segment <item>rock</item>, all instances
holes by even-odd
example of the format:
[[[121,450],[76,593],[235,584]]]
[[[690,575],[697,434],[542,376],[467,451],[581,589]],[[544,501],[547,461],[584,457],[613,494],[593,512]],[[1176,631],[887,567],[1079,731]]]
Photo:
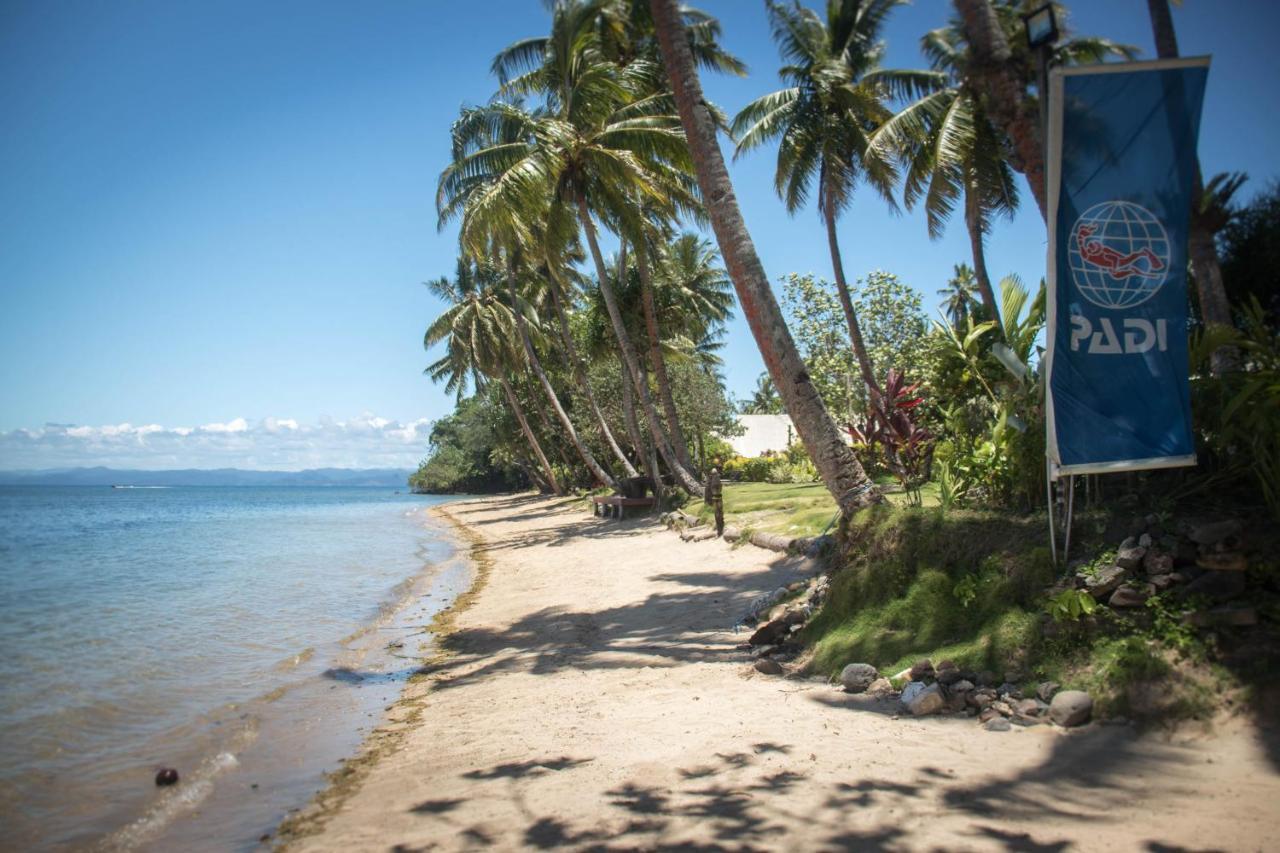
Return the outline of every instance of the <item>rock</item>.
[[[1108,602],[1109,606],[1116,608],[1126,608],[1143,607],[1155,590],[1148,585],[1141,587],[1126,585],[1117,589],[1112,595]]]
[[[969,694],[966,701],[971,706],[980,710],[987,710],[995,700],[995,696],[987,691],[980,690]]]
[[[768,622],[754,632],[747,642],[752,646],[777,644],[789,634],[790,623],[784,619],[780,618]]]
[[[1011,728],[1011,723],[1006,719],[1000,716],[996,716],[984,722],[983,726],[985,730],[996,732],[1008,732]]]
[[[1095,573],[1083,575],[1086,590],[1096,598],[1101,600],[1117,589],[1128,576],[1129,571],[1117,565],[1103,567]]]
[[[866,692],[873,695],[882,696],[893,692],[892,684],[888,678],[878,678],[866,688]]]
[[[1123,569],[1130,570],[1136,569],[1141,565],[1146,553],[1145,547],[1136,546],[1129,548],[1122,548],[1118,551],[1117,556],[1115,561],[1116,565]]]
[[[927,686],[922,682],[914,681],[908,683],[904,686],[899,698],[900,703],[906,708],[908,707],[910,702],[914,700]]]
[[[1248,626],[1256,625],[1258,621],[1256,609],[1251,607],[1228,606],[1190,613],[1185,616],[1183,621],[1188,624],[1199,627]]]
[[[973,691],[975,688],[974,684],[970,681],[966,679],[962,679],[950,685],[950,689],[953,693],[960,694],[967,694]]]
[[[993,719],[1002,718],[998,710],[991,707],[989,707],[982,710],[978,715],[978,722],[985,723]]]
[[[980,687],[994,687],[997,683],[997,677],[992,671],[983,671],[978,673],[975,683]]]
[[[1150,583],[1158,593],[1164,591],[1175,585],[1175,575],[1171,573],[1167,574],[1158,574],[1150,577]]]
[[[1043,713],[1041,706],[1042,704],[1037,699],[1027,698],[1018,701],[1014,707],[1015,713],[1027,716],[1038,716]]]
[[[162,787],[174,785],[179,781],[179,774],[177,770],[173,768],[163,768],[157,772],[155,779],[155,785]]]
[[[1202,596],[1214,601],[1223,601],[1236,597],[1244,592],[1246,585],[1246,579],[1244,574],[1239,572],[1224,572],[1208,571],[1185,586],[1185,591],[1188,596]]]
[[[755,662],[754,667],[756,671],[766,675],[781,675],[784,671],[781,665],[772,659],[762,658]]]
[[[1060,688],[1060,684],[1050,681],[1039,683],[1036,692],[1037,697],[1044,702],[1050,702]]]
[[[1188,536],[1193,542],[1203,545],[1213,545],[1232,536],[1238,536],[1243,528],[1239,520],[1227,520],[1217,522],[1203,523],[1192,526]]]
[[[1010,716],[1014,713],[1013,709],[1009,703],[1005,701],[997,700],[990,705],[990,708],[1005,716]]]
[[[1125,538],[1118,547],[1118,551],[1128,550],[1138,546],[1137,534]],[[1134,523],[1134,529],[1140,529],[1145,530],[1145,522],[1139,520]]]
[[[1172,571],[1174,566],[1174,559],[1172,555],[1155,550],[1149,549],[1143,561],[1143,569],[1149,576],[1153,575],[1166,574]]]
[[[1248,564],[1244,555],[1238,552],[1226,552],[1204,554],[1197,559],[1196,563],[1198,567],[1213,571],[1236,572],[1242,572],[1247,570]]]
[[[1073,690],[1068,690],[1057,693],[1050,704],[1049,711],[1049,717],[1056,724],[1063,727],[1074,727],[1088,722],[1091,716],[1093,704],[1092,698],[1085,692]]]
[[[941,685],[934,684],[927,686],[916,694],[906,706],[913,716],[923,716],[939,713],[947,704]]]
[[[1011,697],[1015,700],[1021,698],[1021,692],[1017,685],[1010,682],[1005,682],[998,687],[996,693],[1002,697]]]
[[[1046,723],[1046,720],[1040,717],[1018,713],[1010,718],[1012,724],[1024,727],[1039,725]]]
[[[846,691],[852,693],[861,693],[866,691],[872,683],[879,679],[879,673],[875,667],[865,663],[851,663],[843,668],[840,675],[840,681]]]
[[[763,646],[753,647],[751,653],[754,658],[762,658],[769,657],[781,648],[775,645],[761,645]]]
[[[934,678],[936,674],[932,662],[926,659],[917,662],[911,667],[909,675],[911,681],[921,681]]]
[[[1153,539],[1150,533],[1143,533],[1138,539],[1138,546],[1145,549],[1151,548],[1153,544]]]

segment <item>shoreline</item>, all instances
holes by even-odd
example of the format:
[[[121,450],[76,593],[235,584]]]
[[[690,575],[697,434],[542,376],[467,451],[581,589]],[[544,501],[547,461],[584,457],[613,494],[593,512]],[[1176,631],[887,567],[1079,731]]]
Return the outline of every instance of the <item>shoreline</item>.
[[[304,839],[323,833],[329,819],[357,789],[383,758],[398,748],[409,730],[421,723],[430,681],[430,668],[451,654],[444,646],[447,638],[455,629],[457,617],[473,606],[488,582],[492,569],[492,561],[483,553],[484,539],[478,533],[451,514],[447,508],[485,500],[488,496],[462,501],[454,501],[429,507],[425,512],[432,517],[447,522],[460,540],[459,554],[464,553],[472,573],[471,583],[445,607],[436,612],[426,630],[431,637],[432,655],[422,658],[416,672],[408,678],[398,697],[386,710],[379,724],[365,733],[355,753],[344,760],[340,768],[327,774],[326,784],[298,811],[284,818],[264,842],[280,850],[288,850]]]

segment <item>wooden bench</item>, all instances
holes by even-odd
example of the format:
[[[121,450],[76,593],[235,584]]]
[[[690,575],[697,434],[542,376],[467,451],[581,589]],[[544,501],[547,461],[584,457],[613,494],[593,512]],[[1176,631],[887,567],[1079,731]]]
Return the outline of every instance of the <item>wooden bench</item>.
[[[612,516],[621,521],[626,507],[653,507],[657,501],[652,497],[627,498],[621,495],[609,495],[592,497],[594,515]]]

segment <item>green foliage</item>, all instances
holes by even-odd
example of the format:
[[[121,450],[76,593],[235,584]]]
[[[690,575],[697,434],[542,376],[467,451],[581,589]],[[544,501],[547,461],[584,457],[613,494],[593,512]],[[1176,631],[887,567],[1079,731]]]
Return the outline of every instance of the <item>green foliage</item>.
[[[1193,423],[1197,426],[1201,448],[1208,462],[1208,476],[1200,482],[1206,486],[1220,487],[1224,482],[1252,482],[1276,519],[1280,519],[1280,333],[1268,323],[1262,304],[1253,297],[1240,315],[1240,329],[1214,329],[1195,335],[1192,342],[1191,355],[1194,370],[1192,382]],[[1208,373],[1210,353],[1222,346],[1234,347],[1238,355],[1236,368],[1217,378]]]
[[[432,493],[482,492],[517,489],[528,485],[528,481],[517,466],[512,445],[506,436],[518,435],[518,430],[507,411],[487,392],[460,400],[454,413],[434,422],[430,437],[431,447],[427,457],[408,480],[413,491]]]
[[[1046,602],[1045,611],[1056,622],[1074,622],[1085,616],[1093,614],[1098,608],[1097,600],[1086,590],[1068,589],[1049,597]]]
[[[866,391],[848,334],[848,329],[834,284],[809,274],[803,275],[793,273],[783,277],[783,301],[790,318],[790,327],[815,386],[833,415],[842,422],[850,422],[867,409]],[[924,368],[927,324],[918,293],[890,273],[875,271],[855,285],[854,303],[869,356],[878,370],[896,369],[910,381]]]
[[[1280,322],[1280,289],[1276,285],[1276,272],[1280,267],[1280,180],[1273,180],[1245,206],[1231,210],[1229,219],[1219,234],[1220,260],[1225,289],[1232,305],[1248,304],[1251,298],[1256,298],[1268,315],[1267,320],[1273,327]]]
[[[752,397],[742,402],[740,407],[742,414],[784,414],[785,410],[780,396],[768,373],[764,372],[758,377],[756,387],[753,392]]]

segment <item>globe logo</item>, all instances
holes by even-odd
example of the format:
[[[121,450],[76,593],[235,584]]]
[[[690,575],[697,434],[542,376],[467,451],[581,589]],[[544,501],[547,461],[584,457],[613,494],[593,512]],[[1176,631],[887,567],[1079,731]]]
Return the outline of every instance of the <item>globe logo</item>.
[[[1080,294],[1097,306],[1110,309],[1130,308],[1144,302],[1156,293],[1165,281],[1170,257],[1170,245],[1163,225],[1152,213],[1143,207],[1127,201],[1113,200],[1094,205],[1081,214],[1074,225],[1068,242],[1067,257],[1073,281]]]

